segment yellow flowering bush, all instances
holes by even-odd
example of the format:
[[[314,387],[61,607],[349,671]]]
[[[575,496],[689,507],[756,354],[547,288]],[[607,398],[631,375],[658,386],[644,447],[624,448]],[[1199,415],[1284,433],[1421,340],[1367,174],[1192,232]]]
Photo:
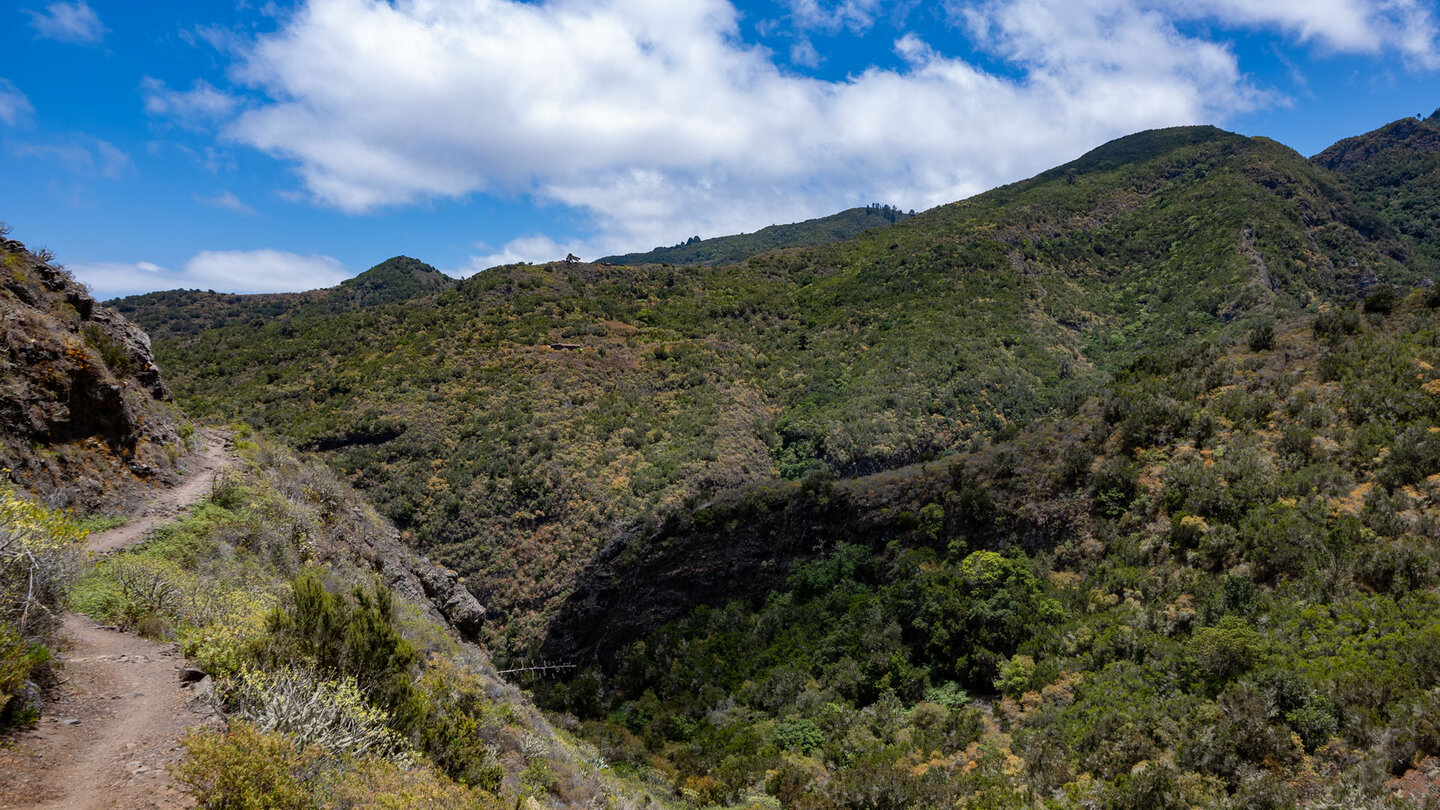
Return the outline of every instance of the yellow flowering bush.
[[[0,618],[14,626],[23,637],[43,637],[54,628],[69,585],[78,572],[84,555],[83,542],[86,532],[65,515],[27,499],[8,483],[0,483]]]
[[[84,555],[82,540],[87,533],[65,515],[46,508],[24,497],[10,483],[0,483],[0,729],[11,723],[32,721],[35,709],[16,699],[33,679],[34,673],[49,661],[48,642],[59,621],[68,586],[76,576]]]

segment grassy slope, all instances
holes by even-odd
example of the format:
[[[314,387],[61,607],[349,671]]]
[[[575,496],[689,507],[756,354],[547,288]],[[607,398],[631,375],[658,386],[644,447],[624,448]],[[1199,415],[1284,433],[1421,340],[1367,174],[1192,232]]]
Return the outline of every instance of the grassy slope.
[[[753,233],[713,238],[668,247],[658,247],[651,251],[604,257],[596,261],[611,264],[711,264],[740,261],[766,251],[785,248],[810,247],[842,241],[866,230],[894,223],[910,216],[895,209],[854,208],[829,216],[791,224],[769,226]]]
[[[669,512],[720,490],[827,467],[847,477],[923,461],[1007,425],[1064,406],[1138,351],[1214,335],[1234,323],[1353,294],[1380,279],[1404,283],[1413,275],[1384,250],[1389,230],[1352,203],[1330,174],[1274,142],[1196,128],[1143,133],[1105,146],[1069,166],[835,245],[766,254],[737,264],[684,269],[549,265],[495,268],[427,300],[339,313],[297,312],[260,326],[230,326],[155,342],[180,398],[197,414],[244,418],[299,443],[330,447],[329,461],[372,495],[387,514],[415,531],[419,547],[466,573],[517,645],[528,644],[595,550],[628,521]],[[552,342],[579,343],[580,351],[550,350]]]

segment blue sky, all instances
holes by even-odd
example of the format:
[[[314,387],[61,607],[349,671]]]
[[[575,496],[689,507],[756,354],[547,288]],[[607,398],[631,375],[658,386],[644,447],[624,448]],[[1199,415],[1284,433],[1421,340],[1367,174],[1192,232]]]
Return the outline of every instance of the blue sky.
[[[1433,0],[789,0],[311,0],[299,3],[21,0],[0,12],[7,43],[0,60],[0,156],[8,202],[0,216],[27,245],[48,247],[100,296],[180,287],[250,292],[325,287],[395,254],[411,255],[460,276],[506,261],[598,256],[804,219],[875,201],[921,210],[1043,171],[1114,137],[1151,127],[1204,122],[1276,139],[1308,155],[1346,136],[1440,107],[1440,11]]]

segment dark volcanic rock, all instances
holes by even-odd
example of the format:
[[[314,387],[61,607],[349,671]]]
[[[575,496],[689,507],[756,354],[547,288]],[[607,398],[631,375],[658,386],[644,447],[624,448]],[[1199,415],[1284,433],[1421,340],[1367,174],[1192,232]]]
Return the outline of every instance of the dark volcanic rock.
[[[15,240],[0,241],[0,402],[0,465],[11,470],[13,479],[56,505],[93,511],[116,507],[135,496],[143,482],[173,473],[182,445],[166,387],[152,356],[148,336],[137,326],[95,302],[83,285]]]

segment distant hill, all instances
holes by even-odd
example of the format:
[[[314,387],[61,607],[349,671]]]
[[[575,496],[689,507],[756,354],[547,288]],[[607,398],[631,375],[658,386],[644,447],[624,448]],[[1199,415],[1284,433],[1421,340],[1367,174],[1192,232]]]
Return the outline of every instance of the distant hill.
[[[1426,119],[1402,119],[1365,134],[1341,141],[1314,157],[1315,162],[1335,172],[1349,185],[1358,203],[1374,211],[1388,224],[1411,239],[1416,249],[1432,267],[1440,267],[1440,159],[1440,110]]]
[[[453,287],[457,281],[424,262],[405,256],[398,256],[387,260],[342,283],[309,305],[332,312],[347,311],[354,308],[380,306],[427,296]]]
[[[784,248],[811,247],[842,241],[869,229],[905,220],[914,215],[889,206],[870,206],[850,209],[829,216],[786,225],[773,225],[752,233],[706,239],[695,238],[671,247],[659,247],[647,252],[610,256],[599,259],[599,263],[632,265],[651,264],[712,264],[738,261],[765,251]]]
[[[451,287],[458,282],[429,265],[409,257],[397,255],[332,288],[295,293],[235,294],[196,290],[173,290],[123,297],[106,303],[134,319],[156,340],[194,335],[207,329],[229,326],[258,326],[298,312],[338,314],[356,309],[396,303],[430,295]]]

